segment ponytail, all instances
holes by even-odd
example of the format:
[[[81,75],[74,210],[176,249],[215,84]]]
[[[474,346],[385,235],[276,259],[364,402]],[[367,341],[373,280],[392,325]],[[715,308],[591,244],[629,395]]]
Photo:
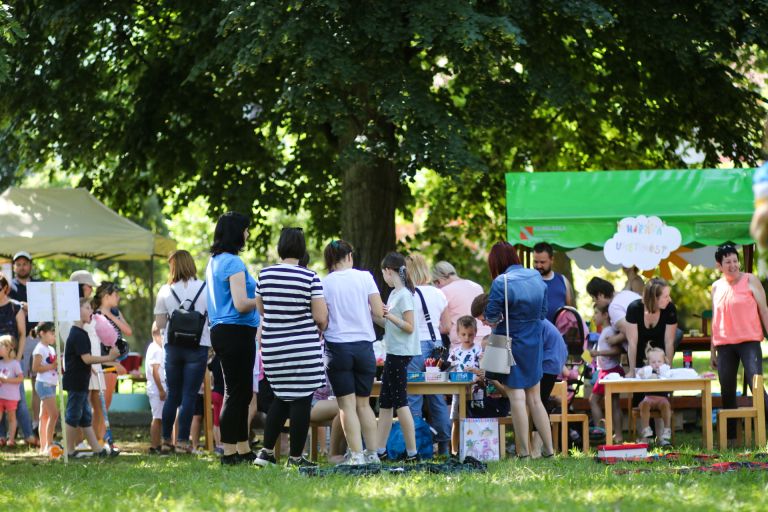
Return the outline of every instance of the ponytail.
[[[382,261],[381,266],[382,269],[388,269],[396,271],[400,278],[402,283],[411,293],[415,293],[415,287],[407,267],[405,259],[402,255],[396,252],[391,252],[386,255]]]
[[[326,267],[329,273],[333,271],[333,267],[347,256],[352,253],[354,249],[349,243],[343,240],[334,240],[325,247],[324,252],[324,258]]]
[[[46,332],[52,332],[56,329],[53,322],[43,322],[40,323],[30,331],[30,336],[36,338],[40,337],[41,333]]]

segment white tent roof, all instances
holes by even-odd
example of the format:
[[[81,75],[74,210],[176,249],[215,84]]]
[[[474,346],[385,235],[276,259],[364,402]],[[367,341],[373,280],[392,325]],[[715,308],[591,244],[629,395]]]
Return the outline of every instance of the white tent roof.
[[[86,190],[81,188],[71,189],[26,189],[10,187],[0,195],[0,254],[10,256],[19,251],[27,251],[35,258],[60,258],[75,257],[102,260],[149,260],[153,255],[164,257],[177,246],[173,240],[159,236],[122,217],[101,203]]]

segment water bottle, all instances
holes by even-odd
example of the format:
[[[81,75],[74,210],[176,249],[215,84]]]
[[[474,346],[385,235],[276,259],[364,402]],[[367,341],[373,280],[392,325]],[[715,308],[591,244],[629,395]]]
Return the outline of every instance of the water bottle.
[[[687,350],[683,351],[683,367],[686,368],[693,368],[693,364],[692,351],[690,350]]]

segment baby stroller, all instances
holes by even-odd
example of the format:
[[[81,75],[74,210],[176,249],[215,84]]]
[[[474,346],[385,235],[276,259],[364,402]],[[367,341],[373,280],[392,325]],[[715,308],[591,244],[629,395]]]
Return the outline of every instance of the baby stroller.
[[[555,326],[562,335],[567,347],[568,355],[566,362],[568,391],[568,407],[572,406],[573,399],[581,389],[584,384],[591,381],[593,368],[583,359],[583,354],[587,348],[588,327],[577,310],[570,306],[564,306],[555,311],[554,320]],[[581,436],[577,430],[569,427],[569,435],[572,445],[581,446]]]

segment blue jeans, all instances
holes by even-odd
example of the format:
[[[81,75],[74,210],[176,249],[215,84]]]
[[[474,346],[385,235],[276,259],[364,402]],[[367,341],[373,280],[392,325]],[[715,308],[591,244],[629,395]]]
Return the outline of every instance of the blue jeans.
[[[162,414],[162,436],[168,443],[172,438],[172,432],[178,409],[178,419],[177,442],[184,442],[189,441],[191,424],[198,392],[203,381],[207,363],[208,347],[188,348],[165,344],[165,368],[167,384],[167,395]]]
[[[16,413],[17,417],[17,424],[19,429],[23,433],[25,440],[34,435],[31,413],[27,405],[24,384],[24,380],[19,384],[20,392],[20,400],[18,404]],[[0,422],[0,438],[6,438],[8,434],[7,431],[7,425],[5,415]],[[24,360],[20,361],[22,367],[22,371],[26,374],[26,364]]]
[[[409,406],[414,417],[422,417],[423,400],[426,398],[430,413],[430,425],[436,432],[435,441],[439,443],[444,442],[449,442],[451,439],[451,428],[450,424],[449,411],[443,395],[410,395],[409,393],[408,398]],[[407,372],[421,372],[425,371],[425,359],[430,357],[435,346],[442,346],[441,339],[434,342],[431,340],[420,340],[422,354],[413,356],[407,368]]]

